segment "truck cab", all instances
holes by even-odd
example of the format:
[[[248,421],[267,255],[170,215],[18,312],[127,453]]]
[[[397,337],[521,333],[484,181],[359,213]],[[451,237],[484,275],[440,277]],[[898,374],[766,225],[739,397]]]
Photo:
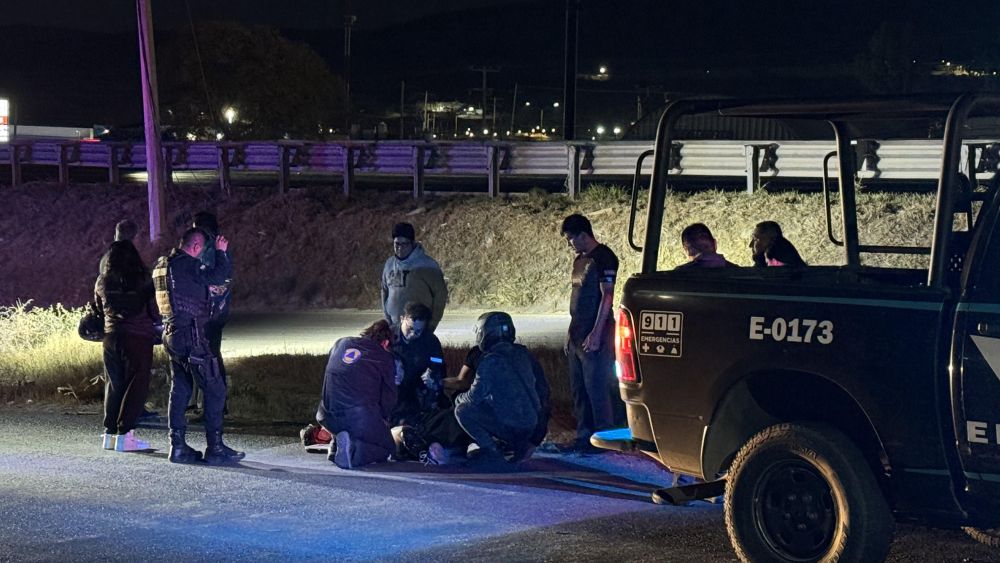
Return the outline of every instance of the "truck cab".
[[[694,476],[700,483],[656,491],[654,501],[675,503],[725,492],[725,519],[736,554],[744,561],[872,561],[886,558],[895,520],[920,521],[934,526],[967,527],[976,538],[999,546],[1000,508],[1000,209],[995,168],[977,179],[970,132],[984,130],[974,124],[1000,116],[1000,97],[971,95],[800,101],[680,100],[667,107],[659,124],[641,246],[630,226],[629,243],[642,254],[641,270],[626,281],[617,320],[616,351],[620,393],[627,410],[628,428],[596,434],[591,442],[602,447],[645,451],[676,473]],[[659,267],[666,198],[673,181],[670,156],[674,130],[681,117],[701,115],[742,119],[773,119],[828,129],[835,172],[823,181],[828,238],[841,250],[842,264],[789,268],[739,267],[666,271]],[[859,240],[857,144],[920,130],[938,136],[942,147],[931,240],[902,245]],[[904,257],[904,266],[891,266],[885,256]],[[635,226],[635,192],[630,225]]]

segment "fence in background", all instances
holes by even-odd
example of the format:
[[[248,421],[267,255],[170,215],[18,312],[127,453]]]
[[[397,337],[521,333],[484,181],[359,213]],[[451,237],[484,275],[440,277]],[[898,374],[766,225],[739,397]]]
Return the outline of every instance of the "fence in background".
[[[270,171],[276,173],[280,192],[288,190],[292,173],[328,174],[341,180],[344,195],[353,193],[358,175],[407,177],[411,179],[414,198],[423,195],[427,177],[487,177],[487,195],[498,196],[504,178],[565,178],[568,196],[577,196],[584,181],[595,179],[619,179],[633,176],[638,155],[653,147],[649,142],[489,142],[353,141],[319,142],[278,141],[274,142],[218,142],[163,143],[168,179],[174,171],[217,171],[222,189],[230,192],[232,171]],[[672,173],[680,179],[703,179],[744,185],[749,192],[772,180],[821,181],[824,157],[836,148],[833,141],[790,141],[776,142],[699,140],[675,142],[671,152]],[[24,165],[57,166],[60,184],[68,184],[71,168],[106,168],[110,184],[120,184],[122,172],[145,169],[144,145],[136,143],[20,139],[0,145],[0,163],[9,163],[12,185],[21,185]],[[940,175],[941,142],[933,140],[859,141],[855,146],[860,178],[866,182],[933,181]],[[991,180],[1000,162],[1000,141],[979,141],[964,145],[963,172],[977,181]],[[646,159],[641,172],[650,175],[653,159]],[[831,177],[836,175],[836,159],[831,159]]]

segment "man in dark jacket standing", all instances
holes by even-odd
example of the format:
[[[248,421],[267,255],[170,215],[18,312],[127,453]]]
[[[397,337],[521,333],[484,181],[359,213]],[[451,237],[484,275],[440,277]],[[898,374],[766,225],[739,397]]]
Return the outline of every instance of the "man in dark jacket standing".
[[[614,396],[617,392],[617,382],[614,372],[614,320],[611,311],[619,261],[613,251],[595,239],[590,221],[582,215],[576,214],[564,218],[561,231],[576,255],[573,263],[570,308],[571,319],[565,349],[568,359],[571,388],[574,402],[574,412],[577,423],[576,439],[567,450],[589,452],[597,450],[590,445],[589,438],[595,432],[613,427],[615,417],[624,420],[624,405],[620,399]]]
[[[478,464],[492,467],[506,465],[506,460],[496,440],[502,441],[514,451],[514,462],[520,461],[530,454],[542,426],[547,424],[548,385],[539,381],[536,372],[537,363],[525,347],[514,343],[514,326],[510,315],[502,312],[490,312],[480,316],[477,322],[476,333],[477,345],[482,352],[470,390],[455,397],[455,416],[461,426],[479,446],[479,452],[474,461]],[[539,382],[543,390],[540,397]]]
[[[390,432],[389,417],[396,401],[395,360],[391,351],[392,331],[387,321],[380,320],[367,327],[359,337],[347,337],[339,339],[331,350],[326,368],[321,401],[315,418],[321,426],[336,437],[330,446],[330,460],[343,469],[350,469],[376,462],[385,462],[396,449]]]
[[[204,413],[207,447],[204,456],[205,461],[214,465],[239,461],[245,454],[227,447],[222,440],[222,419],[226,390],[226,383],[207,339],[206,326],[211,317],[212,305],[210,286],[224,283],[231,276],[231,264],[227,255],[228,243],[225,237],[220,236],[215,239],[215,262],[213,268],[204,268],[199,258],[208,239],[202,230],[193,228],[184,233],[180,246],[157,262],[153,275],[157,302],[164,321],[164,345],[171,359],[171,384],[169,405],[170,451],[169,460],[175,463],[191,463],[201,459],[203,455],[186,444],[185,438],[187,424],[183,413],[191,397],[193,383],[197,380],[205,394],[205,409]]]

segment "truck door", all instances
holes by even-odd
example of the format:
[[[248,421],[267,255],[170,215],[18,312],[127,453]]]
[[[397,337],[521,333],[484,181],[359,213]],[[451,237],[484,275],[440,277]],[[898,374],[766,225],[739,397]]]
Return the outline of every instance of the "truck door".
[[[998,201],[993,201],[983,212],[972,243],[967,266],[965,289],[957,310],[953,346],[952,377],[952,398],[959,454],[967,484],[964,506],[970,513],[1000,518],[1000,230],[998,220]]]

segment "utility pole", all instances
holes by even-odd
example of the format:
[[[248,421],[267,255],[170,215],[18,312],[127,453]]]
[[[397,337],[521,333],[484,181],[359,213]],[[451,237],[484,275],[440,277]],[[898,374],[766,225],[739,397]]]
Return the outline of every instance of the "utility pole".
[[[400,140],[404,139],[405,123],[405,81],[401,81],[400,106]]]
[[[500,70],[495,67],[489,67],[483,66],[481,67],[471,67],[471,70],[482,73],[482,82],[481,93],[482,97],[481,106],[483,114],[482,115],[482,124],[485,129],[486,119],[487,87],[487,73],[496,73]]]
[[[580,5],[580,0],[566,0],[566,28],[565,51],[564,100],[563,128],[565,140],[570,141],[575,140],[576,99],[578,39],[578,24]]]
[[[346,105],[346,126],[349,136],[351,129],[351,48],[352,28],[357,19],[355,15],[351,14],[350,4],[350,0],[345,0],[344,9],[344,47],[343,51],[344,61],[344,74]]]
[[[148,180],[147,195],[148,199],[150,240],[155,241],[164,234],[165,218],[164,172],[162,158],[158,105],[158,100],[152,18],[151,7],[151,0],[137,0],[138,36],[139,40],[141,89],[143,101],[146,165]]]
[[[515,118],[517,106],[517,99],[518,83],[515,83],[513,94],[513,101],[512,108],[510,125],[510,129],[512,134],[516,134],[515,123]]]

